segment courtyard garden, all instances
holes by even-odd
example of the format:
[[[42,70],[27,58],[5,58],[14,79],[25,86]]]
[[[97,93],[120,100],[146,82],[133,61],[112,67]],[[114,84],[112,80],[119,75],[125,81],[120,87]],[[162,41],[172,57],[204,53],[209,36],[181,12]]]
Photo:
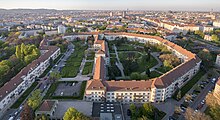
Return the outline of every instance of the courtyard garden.
[[[108,43],[110,51],[110,56],[111,68],[108,73],[109,79],[112,78],[111,75],[120,79],[124,77],[124,78],[129,79],[133,79],[135,75],[137,77],[136,80],[141,79],[148,79],[158,77],[164,73],[165,73],[177,66],[181,63],[179,59],[179,58],[171,53],[165,46],[160,44],[140,43],[136,41],[128,41],[126,37],[121,37],[123,38],[116,38],[116,39],[112,41],[108,41]],[[125,76],[122,77],[120,73],[121,73],[118,63],[121,63],[123,67],[123,71]],[[115,54],[115,46],[117,51]],[[117,59],[117,55],[118,53],[119,59]]]
[[[66,78],[71,77],[76,77],[79,71],[80,66],[83,59],[85,50],[87,49],[87,44],[86,46],[82,40],[77,40],[79,41],[75,41],[71,42],[75,45],[75,48],[73,49],[75,49],[71,56],[70,56],[66,62],[66,64],[64,68],[62,69],[61,73],[62,77]]]

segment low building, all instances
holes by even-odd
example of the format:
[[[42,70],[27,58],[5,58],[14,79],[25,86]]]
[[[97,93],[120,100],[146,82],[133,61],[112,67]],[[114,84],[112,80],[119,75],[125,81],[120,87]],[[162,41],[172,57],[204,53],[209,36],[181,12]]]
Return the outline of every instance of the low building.
[[[212,40],[212,36],[208,35],[205,35],[204,38],[204,40],[211,41]]]
[[[58,34],[64,34],[66,31],[66,27],[63,25],[59,25],[58,28]]]
[[[36,110],[35,115],[35,116],[39,116],[43,114],[44,114],[49,117],[53,116],[57,107],[58,104],[58,100],[44,100],[40,107]]]
[[[218,54],[216,58],[216,60],[215,64],[219,67],[220,67],[220,54]]]

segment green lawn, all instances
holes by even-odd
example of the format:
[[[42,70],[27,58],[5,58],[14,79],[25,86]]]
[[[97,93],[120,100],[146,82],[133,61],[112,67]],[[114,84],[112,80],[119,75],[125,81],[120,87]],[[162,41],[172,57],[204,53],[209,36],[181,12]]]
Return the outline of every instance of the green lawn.
[[[181,93],[181,98],[196,84],[201,78],[205,73],[205,71],[201,70],[190,80],[180,89]],[[177,92],[175,92],[173,96],[173,98],[177,100],[176,95],[177,97]]]
[[[21,96],[11,107],[11,108],[15,109],[19,107],[28,96],[36,87],[38,84],[38,82],[34,82]]]
[[[77,76],[78,72],[79,72],[79,68],[81,64],[82,60],[84,56],[84,52],[87,48],[87,46],[83,46],[83,43],[80,41],[74,41],[73,44],[75,45],[75,49],[73,53],[68,59],[65,66],[62,70],[61,73],[62,77],[66,78],[70,77],[74,77]]]
[[[85,75],[92,73],[93,67],[94,62],[86,62],[86,63],[83,70],[82,74]]]
[[[123,44],[119,46],[115,46],[117,47],[117,51],[135,51],[136,49],[132,46],[128,44]]]
[[[172,69],[165,69],[165,67],[160,67],[158,68],[157,69],[157,70],[163,73],[165,73],[171,70]]]
[[[152,71],[150,74],[150,78],[155,78],[161,76],[161,74],[155,71]]]

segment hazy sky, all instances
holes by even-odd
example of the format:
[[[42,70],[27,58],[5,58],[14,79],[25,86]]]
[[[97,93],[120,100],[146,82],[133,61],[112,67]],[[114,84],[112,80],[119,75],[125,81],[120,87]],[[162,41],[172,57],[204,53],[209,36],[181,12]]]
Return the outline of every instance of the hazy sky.
[[[15,8],[34,8],[32,9],[41,8],[64,9],[71,9],[75,10],[78,9],[83,10],[81,9],[92,10],[98,10],[103,9],[108,10],[115,9],[120,10],[128,8],[128,9],[135,10],[204,10],[209,11],[214,8],[214,11],[220,11],[220,0],[0,0],[0,8],[4,8],[8,9]]]

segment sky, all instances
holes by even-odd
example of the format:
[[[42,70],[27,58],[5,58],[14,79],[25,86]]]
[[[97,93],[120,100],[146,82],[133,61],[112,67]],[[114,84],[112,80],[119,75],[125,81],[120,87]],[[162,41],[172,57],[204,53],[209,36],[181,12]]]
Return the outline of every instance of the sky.
[[[39,9],[40,8],[50,9],[69,10],[124,10],[128,9],[133,10],[177,10],[198,11],[211,11],[212,9],[215,11],[220,11],[220,0],[0,0],[0,8],[8,9],[21,8]]]

